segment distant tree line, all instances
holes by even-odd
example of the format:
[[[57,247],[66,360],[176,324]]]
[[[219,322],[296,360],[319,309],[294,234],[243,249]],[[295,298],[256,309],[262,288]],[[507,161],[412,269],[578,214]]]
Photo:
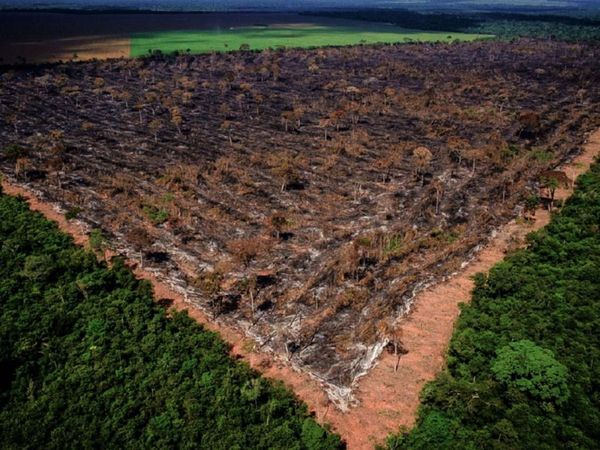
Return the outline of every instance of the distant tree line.
[[[520,37],[541,38],[552,38],[569,41],[583,41],[600,40],[600,17],[578,17],[569,15],[505,12],[485,12],[427,13],[398,9],[363,9],[308,13],[306,14],[365,21],[390,23],[405,28],[428,31],[438,31],[491,34],[500,39],[512,39]]]
[[[50,449],[81,448],[329,449],[342,448],[340,439],[317,424],[307,411],[282,384],[268,382],[243,363],[234,361],[228,354],[228,346],[215,334],[205,330],[184,313],[166,311],[154,301],[150,283],[136,280],[128,268],[117,258],[110,269],[90,252],[74,246],[70,238],[39,214],[31,212],[24,201],[0,194],[0,448],[9,449],[45,448]]]
[[[600,446],[600,327],[600,163],[596,163],[588,173],[580,177],[574,194],[546,228],[529,236],[529,247],[514,254],[493,268],[488,275],[477,275],[471,304],[464,306],[449,347],[447,368],[424,389],[417,424],[414,429],[389,438],[387,448],[392,449],[550,449],[566,448],[591,449]]]
[[[305,13],[311,15],[375,22],[391,23],[401,27],[420,30],[433,31],[444,31],[459,32],[466,28],[476,26],[479,22],[476,18],[465,14],[439,13],[422,13],[400,9],[356,9],[352,10],[324,11]]]

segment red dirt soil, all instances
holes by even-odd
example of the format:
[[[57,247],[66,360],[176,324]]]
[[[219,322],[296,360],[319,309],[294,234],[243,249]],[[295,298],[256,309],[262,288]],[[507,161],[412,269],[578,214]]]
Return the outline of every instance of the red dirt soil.
[[[384,352],[376,366],[360,380],[355,394],[360,404],[344,413],[333,406],[317,381],[304,373],[297,372],[283,361],[274,360],[272,356],[255,351],[253,342],[231,327],[216,323],[186,302],[183,296],[175,292],[151,273],[139,268],[132,262],[136,276],[152,282],[156,299],[172,298],[174,309],[187,311],[190,316],[208,329],[218,332],[224,340],[230,343],[232,356],[240,356],[251,366],[267,377],[283,381],[315,414],[320,423],[330,423],[334,431],[340,434],[347,444],[349,450],[373,448],[374,444],[382,444],[387,435],[398,431],[401,426],[414,426],[421,390],[427,382],[433,380],[444,364],[447,347],[460,311],[459,304],[469,301],[473,285],[472,275],[486,271],[503,259],[508,251],[524,244],[525,235],[550,223],[550,213],[545,209],[537,209],[532,221],[525,223],[513,221],[500,228],[494,237],[460,273],[421,292],[414,300],[411,312],[399,323],[404,348],[408,352],[398,360],[393,354]],[[62,230],[70,234],[78,245],[86,245],[88,241],[87,230],[80,224],[70,221],[52,204],[40,202],[33,192],[2,180],[4,193],[25,197],[32,210],[38,211],[57,223]],[[562,168],[572,180],[589,169],[596,156],[600,155],[600,128],[589,136],[582,153]],[[561,188],[556,191],[555,198],[565,200],[572,192],[572,188]]]

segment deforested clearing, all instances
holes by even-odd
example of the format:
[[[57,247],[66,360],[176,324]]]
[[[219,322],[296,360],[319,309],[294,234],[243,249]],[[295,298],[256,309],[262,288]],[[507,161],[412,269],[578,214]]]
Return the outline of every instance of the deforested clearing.
[[[45,200],[59,204],[68,217],[87,224],[99,246],[112,247],[171,284],[216,321],[234,325],[254,339],[257,348],[275,353],[323,382],[338,405],[351,403],[353,382],[370,368],[382,350],[403,351],[395,322],[406,313],[416,292],[460,270],[499,226],[518,216],[524,218],[542,200],[552,209],[554,189],[571,182],[569,174],[552,170],[579,151],[585,133],[599,126],[600,46],[520,39],[513,43],[485,42],[425,45],[387,45],[203,55],[160,56],[44,66],[2,73],[0,89],[0,167],[13,181],[33,189]]]

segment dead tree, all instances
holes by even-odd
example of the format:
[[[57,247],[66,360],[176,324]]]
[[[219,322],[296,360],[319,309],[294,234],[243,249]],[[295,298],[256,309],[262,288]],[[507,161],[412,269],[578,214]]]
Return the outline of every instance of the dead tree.
[[[400,357],[407,352],[402,343],[402,329],[395,325],[390,324],[388,321],[382,321],[378,326],[379,335],[387,342],[387,348],[388,352],[393,353],[395,358],[394,372],[397,372],[399,365]]]
[[[183,120],[181,112],[179,108],[177,107],[172,107],[170,111],[171,118],[171,122],[176,126],[178,133],[179,134],[181,134],[181,125]]]
[[[227,120],[226,120],[221,123],[220,128],[222,130],[226,132],[228,137],[229,144],[231,145],[233,144],[231,130],[232,126],[231,121]]]
[[[421,176],[421,185],[425,184],[424,183],[424,179],[425,173],[433,157],[431,151],[425,147],[421,146],[416,148],[413,152],[413,163],[416,169],[416,173]]]
[[[281,237],[281,234],[288,225],[288,221],[284,215],[279,213],[275,213],[269,220],[269,225],[274,232],[278,241]]]
[[[323,129],[324,131],[324,139],[327,140],[328,138],[328,128],[332,126],[332,122],[330,118],[323,118],[319,120],[319,125],[318,123],[319,128]]]
[[[284,111],[281,115],[281,121],[284,126],[284,129],[287,133],[289,129],[289,123],[294,120],[295,114],[294,116],[294,111]]]
[[[148,125],[150,129],[154,136],[154,141],[157,142],[158,140],[158,132],[162,129],[163,125],[162,121],[159,119],[153,119]]]
[[[432,186],[435,196],[435,213],[437,216],[440,212],[440,209],[441,199],[443,195],[445,186],[442,180],[438,178],[433,181]]]

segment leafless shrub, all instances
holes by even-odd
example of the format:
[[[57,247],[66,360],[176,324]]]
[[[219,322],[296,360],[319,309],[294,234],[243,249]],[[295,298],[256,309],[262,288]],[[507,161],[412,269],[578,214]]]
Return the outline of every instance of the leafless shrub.
[[[254,237],[248,238],[235,239],[228,242],[227,247],[228,251],[241,263],[246,266],[255,258],[266,250],[266,243],[264,239]]]

